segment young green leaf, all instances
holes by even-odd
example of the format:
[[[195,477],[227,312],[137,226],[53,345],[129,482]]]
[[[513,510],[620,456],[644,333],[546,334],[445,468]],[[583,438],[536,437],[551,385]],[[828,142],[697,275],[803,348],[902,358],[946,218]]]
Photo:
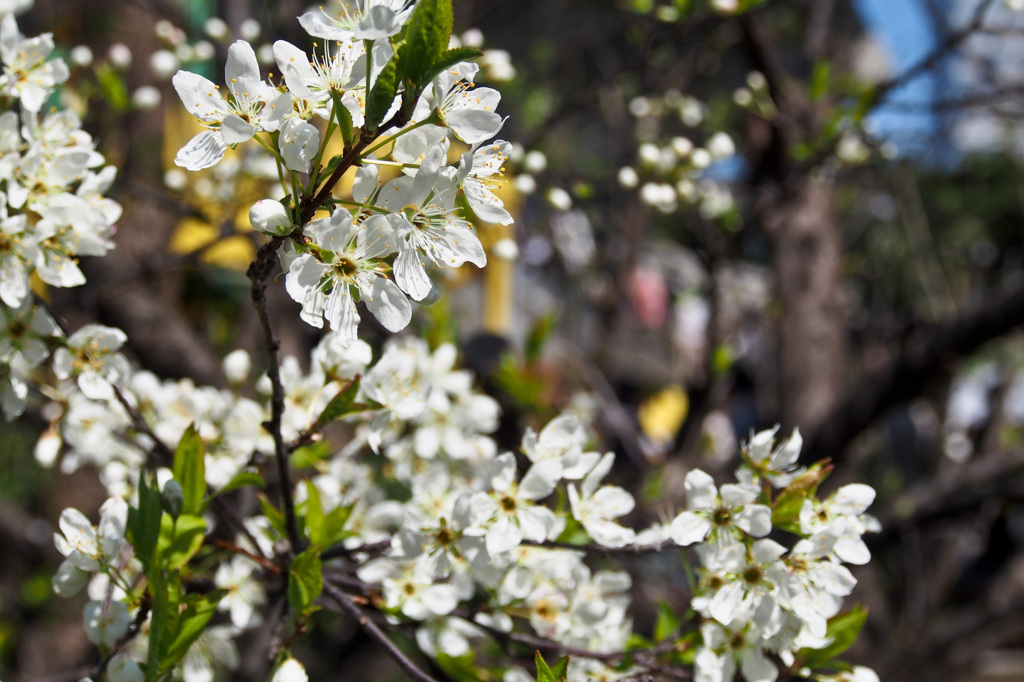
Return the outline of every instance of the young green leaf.
[[[186,514],[195,514],[200,512],[203,499],[206,493],[205,470],[205,449],[204,444],[193,423],[186,430],[182,436],[175,451],[174,460],[174,479],[181,485],[184,496],[182,512]]]
[[[316,420],[311,429],[315,433],[339,418],[354,411],[355,400],[359,390],[361,377],[358,375],[342,387],[339,391],[331,400]]]
[[[552,666],[548,665],[539,651],[535,651],[535,663],[537,670],[537,682],[558,682],[566,680],[568,661],[568,656],[564,657]]]
[[[231,491],[245,487],[254,486],[260,488],[266,488],[266,483],[262,476],[256,472],[246,471],[242,471],[237,474],[222,488],[213,492],[205,501],[199,512],[203,512],[213,498]]]
[[[809,667],[816,667],[824,665],[843,653],[853,644],[866,621],[868,611],[859,605],[849,612],[838,615],[829,620],[826,636],[832,639],[832,643],[822,649],[807,649],[803,650],[806,655],[805,663]]]
[[[139,503],[138,508],[130,507],[126,527],[126,535],[151,582],[152,583],[156,573],[152,570],[157,564],[155,556],[160,530],[162,512],[161,497],[158,491],[149,485],[145,476],[141,476],[138,489]]]
[[[379,75],[368,96],[366,102],[365,127],[368,132],[375,132],[382,122],[393,103],[397,92],[397,61],[393,58],[385,66]]]
[[[166,514],[161,518],[160,535],[158,545],[158,550],[162,567],[172,571],[177,571],[187,564],[190,559],[197,553],[202,545],[206,529],[206,520],[199,516],[182,514],[176,521]]]
[[[321,534],[324,518],[321,501],[318,490],[312,482],[307,480],[305,483],[307,494],[307,499],[303,504],[303,508],[305,512],[304,520],[304,524],[307,531],[307,536],[311,544],[322,547]]]
[[[441,72],[454,66],[459,63],[473,60],[482,56],[483,52],[477,48],[465,46],[447,50],[438,55],[430,66],[424,79],[424,86],[431,81]]]
[[[307,615],[312,611],[313,605],[323,588],[322,564],[318,548],[312,547],[297,555],[293,560],[290,567],[287,594],[288,602],[296,612],[302,615]]]
[[[164,671],[171,669],[183,658],[189,648],[196,640],[203,631],[215,613],[218,603],[227,594],[227,590],[217,590],[201,595],[191,594],[186,596],[182,601],[186,606],[177,619],[175,631],[165,638],[165,646],[159,660],[159,668]]]
[[[657,617],[654,630],[654,638],[657,643],[665,640],[678,630],[679,626],[679,622],[670,606],[666,602],[662,601],[657,604]]]
[[[401,77],[407,88],[414,91],[418,94],[429,81],[430,70],[436,59],[447,47],[451,34],[453,19],[453,11],[451,0],[420,0],[408,25],[405,42],[399,47],[397,55],[401,70]]]

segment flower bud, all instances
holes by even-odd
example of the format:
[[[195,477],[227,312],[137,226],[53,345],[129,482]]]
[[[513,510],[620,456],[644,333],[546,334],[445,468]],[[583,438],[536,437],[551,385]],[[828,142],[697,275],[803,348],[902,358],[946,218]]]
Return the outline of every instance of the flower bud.
[[[161,504],[163,508],[172,518],[177,519],[183,509],[184,499],[183,490],[181,486],[177,481],[172,479],[166,482],[161,493]]]
[[[285,235],[292,231],[292,219],[290,213],[280,202],[268,199],[258,201],[250,210],[249,216],[252,227],[258,231],[273,235]]]
[[[223,360],[222,366],[225,374],[231,384],[239,384],[246,380],[251,370],[252,365],[250,356],[245,350],[238,349],[227,354]]]

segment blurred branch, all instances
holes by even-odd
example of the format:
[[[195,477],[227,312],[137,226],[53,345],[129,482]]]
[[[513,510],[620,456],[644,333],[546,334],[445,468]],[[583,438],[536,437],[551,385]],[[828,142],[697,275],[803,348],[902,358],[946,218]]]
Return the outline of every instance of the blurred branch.
[[[848,444],[888,409],[920,395],[930,376],[958,358],[969,354],[985,343],[1005,334],[1024,323],[1024,280],[1001,295],[993,294],[970,311],[944,323],[927,327],[904,343],[901,351],[882,369],[868,374],[855,386],[846,391],[846,397],[833,407],[808,441],[801,455],[802,462],[811,462],[827,457],[839,462]]]

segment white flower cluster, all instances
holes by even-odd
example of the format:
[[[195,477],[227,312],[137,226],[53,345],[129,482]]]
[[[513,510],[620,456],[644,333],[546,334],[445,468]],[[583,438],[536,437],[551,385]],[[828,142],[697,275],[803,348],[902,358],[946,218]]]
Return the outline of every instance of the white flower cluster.
[[[702,147],[696,144],[688,134],[671,136],[664,130],[672,127],[672,119],[678,119],[686,129],[697,129],[705,122],[706,106],[694,98],[683,95],[674,89],[659,97],[637,97],[629,102],[629,111],[637,119],[638,165],[620,168],[617,181],[626,189],[639,188],[640,200],[663,213],[669,214],[695,207],[707,219],[719,218],[735,209],[735,200],[726,182],[708,175],[707,170],[712,164],[733,158],[736,151],[732,137],[720,131],[707,134]]]
[[[456,350],[448,344],[432,349],[419,339],[390,339],[378,359],[357,334],[359,300],[392,332],[409,324],[412,303],[432,293],[431,269],[487,261],[479,240],[456,209],[458,191],[479,219],[506,225],[513,220],[493,191],[511,145],[491,139],[502,126],[496,90],[472,86],[477,67],[461,61],[439,71],[416,101],[377,85],[394,77],[392,42],[417,5],[409,0],[365,0],[336,16],[314,10],[299,19],[309,34],[327,41],[313,59],[286,42],[272,48],[284,85],[265,82],[250,44],[237,40],[228,50],[224,92],[202,76],[180,71],[172,80],[181,100],[206,129],[185,145],[175,161],[191,171],[218,165],[229,147],[255,139],[275,158],[286,199],[259,201],[249,214],[254,227],[271,235],[287,288],[308,324],[333,330],[314,350],[306,372],[295,358],[284,358],[279,371],[250,383],[251,360],[239,350],[224,359],[229,390],[167,380],[133,369],[120,350],[126,339],[122,331],[92,324],[69,336],[52,358],[56,385],[45,388],[52,425],[36,446],[39,461],[70,471],[87,464],[96,467],[111,496],[96,528],[77,510],[65,510],[54,542],[66,559],[53,583],[67,597],[90,583],[84,621],[90,638],[110,657],[104,675],[110,682],[133,682],[164,673],[195,682],[212,680],[213,666],[238,667],[234,637],[260,624],[270,581],[287,577],[289,603],[300,602],[312,556],[318,595],[332,579],[365,593],[364,603],[415,629],[417,644],[430,656],[470,657],[483,640],[506,640],[522,634],[603,658],[575,655],[567,673],[571,682],[639,676],[657,652],[632,651],[633,666],[611,666],[636,644],[629,610],[630,575],[588,564],[586,551],[641,553],[689,547],[699,559],[699,583],[690,605],[703,621],[691,634],[696,680],[732,680],[737,666],[748,681],[777,679],[777,660],[793,669],[800,649],[821,649],[830,643],[828,624],[856,582],[844,563],[861,564],[870,558],[861,536],[878,525],[865,511],[875,494],[867,485],[847,485],[822,502],[815,495],[823,470],[797,468],[799,433],[777,448],[772,430],[753,435],[735,483],[720,486],[698,469],[686,478],[687,508],[671,521],[638,531],[623,523],[636,501],[625,489],[604,482],[614,469],[615,454],[591,451],[586,425],[569,412],[524,435],[518,453],[502,452],[490,435],[498,428],[498,403],[474,389],[471,374],[456,368]],[[105,252],[116,207],[101,195],[114,172],[90,173],[103,162],[67,115],[52,114],[39,122],[24,83],[58,81],[62,70],[44,67],[51,44],[44,40],[3,55],[5,70],[25,52],[15,89],[9,76],[3,94],[23,98],[20,129],[0,114],[0,180],[3,184],[0,298],[7,304],[0,344],[5,368],[42,363],[57,326],[28,299],[28,272],[64,287],[76,282],[73,254]],[[211,512],[213,498],[230,486],[258,485],[271,457],[286,472],[290,457],[304,472],[277,512],[268,498],[246,518],[225,518]],[[172,613],[195,638],[165,661],[147,651],[158,614]],[[342,135],[344,154],[356,165],[350,201],[330,196],[337,179],[323,161],[328,136]],[[160,591],[147,620],[138,611],[169,573],[209,578],[220,589],[207,595]],[[22,409],[26,391],[4,370],[3,406],[10,415]],[[307,679],[300,662],[282,655],[272,677],[279,682]],[[331,448],[322,430],[338,420],[351,437],[343,448]],[[235,543],[208,538],[212,525],[227,521]],[[708,155],[728,156],[731,141],[711,138]],[[4,19],[4,48],[24,42]],[[768,537],[775,529],[796,538],[790,549]],[[504,679],[528,679],[526,671],[505,663]],[[156,470],[154,487],[141,478],[145,467]],[[169,611],[159,612],[164,596],[176,599]],[[206,626],[215,609],[222,624]],[[145,506],[159,494],[161,510]],[[287,572],[277,559],[293,555]]]
[[[768,537],[785,492],[816,472],[795,467],[801,444],[798,431],[782,446],[774,445],[774,430],[753,435],[735,482],[718,487],[708,475],[695,469],[686,478],[687,508],[672,521],[638,532],[619,523],[634,507],[634,498],[622,488],[601,483],[613,468],[614,454],[588,451],[588,432],[575,416],[561,415],[537,433],[527,429],[520,446],[527,466],[522,470],[513,452],[501,454],[488,434],[497,427],[498,404],[473,389],[471,375],[455,367],[455,349],[446,344],[431,352],[420,339],[393,339],[375,363],[365,342],[345,345],[329,334],[313,352],[307,374],[289,357],[282,368],[285,391],[284,435],[295,440],[308,430],[332,398],[359,374],[363,378],[357,400],[367,408],[346,418],[358,436],[320,461],[311,480],[325,511],[350,506],[345,545],[351,551],[385,541],[391,547],[383,556],[365,557],[356,572],[361,580],[380,587],[382,606],[392,618],[416,622],[419,646],[429,655],[463,656],[481,639],[529,625],[535,634],[577,649],[603,653],[624,651],[633,629],[628,613],[631,579],[626,572],[591,569],[583,552],[554,542],[583,533],[601,547],[660,550],[673,544],[694,549],[699,560],[699,586],[691,605],[704,619],[695,661],[697,680],[730,680],[737,667],[748,681],[777,679],[778,670],[769,653],[791,666],[797,650],[827,646],[827,619],[836,614],[856,581],[842,563],[864,564],[871,557],[860,536],[879,527],[865,511],[875,494],[867,485],[846,485],[824,501],[806,494],[784,528],[797,538],[790,549]],[[268,418],[270,407],[240,395],[248,360],[234,353],[228,373],[234,377],[236,392],[159,380],[144,371],[123,379],[123,393],[161,439],[173,443],[191,422],[206,444],[206,483],[216,491],[247,466],[256,451],[271,451],[266,435],[255,435],[252,426]],[[109,399],[88,396],[70,380],[66,390],[77,397],[68,402],[60,431],[70,448],[64,465],[93,462],[115,495],[131,494],[150,438],[134,430],[128,416]],[[232,624],[217,636],[228,638],[259,624],[266,595],[258,565],[242,555],[220,564],[213,581],[230,592],[219,605]],[[70,584],[114,553],[100,548],[120,538],[105,514],[98,535],[71,511],[57,545],[68,558],[54,584]],[[269,554],[279,537],[262,515],[245,520],[260,548],[239,535],[238,545]],[[570,679],[581,680],[620,673],[595,660],[580,659],[570,667]],[[387,472],[408,492],[398,497],[379,475],[380,466],[358,455],[371,447],[391,462]],[[295,490],[300,504],[309,497],[304,483]],[[556,496],[568,501],[568,508],[551,506]],[[773,501],[765,486],[783,489]]]
[[[442,71],[418,99],[407,123],[361,156],[351,202],[337,201],[330,215],[297,227],[297,209],[269,199],[257,203],[250,214],[254,229],[293,238],[281,252],[289,295],[302,305],[302,319],[319,328],[326,319],[334,333],[347,344],[356,340],[359,318],[355,302],[360,299],[385,328],[398,332],[410,322],[412,307],[409,300],[422,301],[432,292],[430,269],[458,267],[467,261],[483,268],[487,257],[470,223],[461,217],[455,203],[460,189],[478,219],[507,225],[513,220],[493,191],[511,146],[503,141],[484,143],[501,129],[503,119],[494,112],[501,95],[494,89],[472,86],[478,66],[464,62]],[[200,75],[179,70],[172,81],[186,108],[207,128],[180,150],[174,162],[193,172],[216,165],[228,148],[267,132],[275,134],[277,159],[295,183],[298,174],[308,174],[322,154],[321,130],[312,119],[326,119],[328,136],[343,119],[356,128],[365,124],[368,95],[394,55],[388,36],[396,32],[412,6],[375,4],[363,14],[335,18],[315,10],[299,19],[312,36],[327,40],[312,60],[295,45],[279,40],[272,49],[285,84],[277,87],[263,80],[254,50],[241,39],[229,47],[224,90]],[[447,165],[452,142],[449,134],[470,148],[458,156],[456,165]],[[401,176],[382,184],[379,167],[401,168]],[[396,115],[402,98],[398,93],[387,116]],[[378,158],[387,141],[391,143],[387,158]],[[275,142],[258,138],[269,149]],[[296,187],[285,182],[284,193]],[[376,41],[367,53],[366,41]]]
[[[34,273],[42,282],[55,287],[74,287],[86,282],[77,260],[79,255],[101,256],[113,247],[111,236],[122,211],[120,205],[104,196],[117,172],[105,163],[77,116],[68,110],[40,113],[55,87],[67,79],[69,71],[62,59],[50,57],[54,47],[51,33],[32,38],[22,37],[13,14],[0,15],[0,58],[4,67],[0,76],[0,98],[6,110],[0,114],[0,299],[4,307],[0,333],[0,403],[8,421],[23,412],[27,395],[26,377],[31,369],[41,364],[50,355],[46,338],[61,335],[51,316],[34,304],[29,281]]]
[[[737,471],[738,483],[716,487],[710,476],[696,469],[686,476],[687,509],[674,519],[669,530],[673,541],[682,546],[695,545],[700,564],[700,587],[690,606],[707,620],[701,627],[701,646],[695,658],[695,680],[721,682],[732,680],[738,668],[747,682],[774,682],[780,672],[766,653],[776,655],[786,666],[793,666],[800,648],[821,649],[833,642],[827,635],[827,620],[839,612],[844,597],[849,595],[857,581],[843,563],[866,564],[871,557],[861,535],[880,530],[878,522],[865,512],[875,498],[875,490],[864,484],[845,485],[823,502],[810,495],[803,497],[796,521],[791,521],[785,528],[800,538],[790,549],[766,536],[772,531],[773,509],[765,504],[764,485],[784,489],[815,473],[794,468],[802,443],[798,430],[782,446],[774,447],[774,430],[756,433],[745,448],[745,466]],[[785,491],[776,498],[776,515]]]

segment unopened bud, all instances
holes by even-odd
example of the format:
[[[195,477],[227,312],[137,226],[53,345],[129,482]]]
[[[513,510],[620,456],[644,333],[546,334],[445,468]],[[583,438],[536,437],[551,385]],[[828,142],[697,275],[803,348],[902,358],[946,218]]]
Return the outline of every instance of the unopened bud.
[[[292,231],[292,218],[288,210],[279,202],[275,200],[266,199],[258,201],[250,210],[249,216],[252,227],[258,231],[273,235],[285,235]]]
[[[184,496],[182,487],[178,481],[172,479],[166,482],[161,493],[161,504],[163,508],[175,521],[182,512],[184,501]]]

